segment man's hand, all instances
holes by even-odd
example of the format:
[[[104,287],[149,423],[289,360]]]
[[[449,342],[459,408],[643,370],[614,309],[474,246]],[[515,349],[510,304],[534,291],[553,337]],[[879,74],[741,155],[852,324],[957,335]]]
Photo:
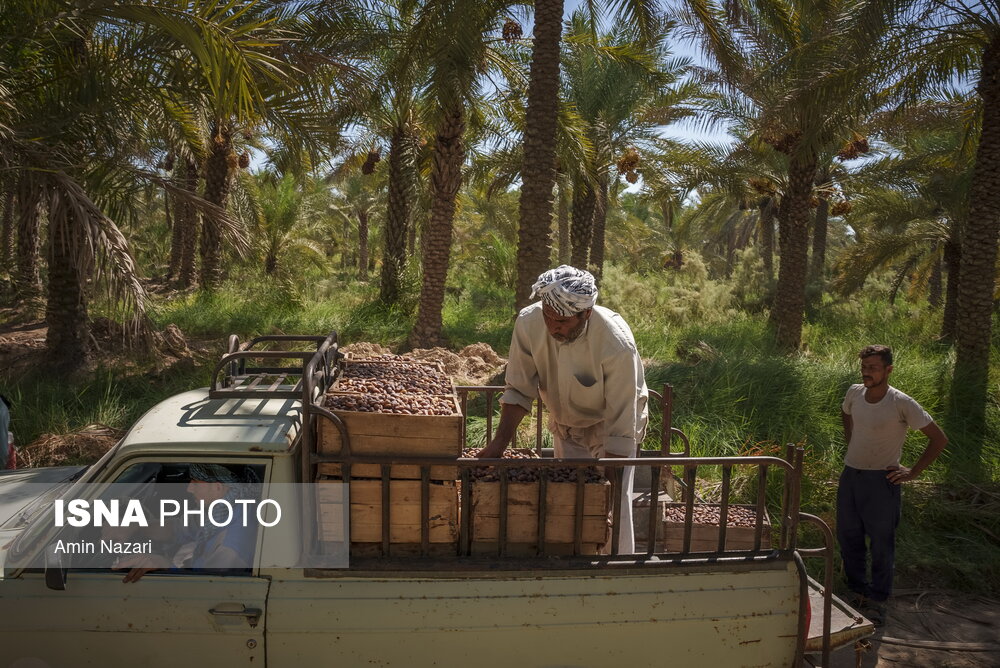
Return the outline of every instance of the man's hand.
[[[486,458],[490,459],[495,458],[501,458],[506,448],[506,443],[499,439],[494,438],[489,444],[477,453],[476,458]]]
[[[476,458],[501,458],[506,447],[515,439],[517,426],[528,413],[526,409],[516,404],[501,403],[501,409],[500,420],[496,431],[488,445],[477,454]]]
[[[112,570],[121,570],[126,568],[130,569],[123,579],[123,583],[128,583],[137,582],[142,576],[151,571],[162,569],[169,568],[171,564],[166,558],[160,555],[142,555],[121,560],[114,566]]]
[[[904,466],[900,466],[898,467],[890,467],[887,469],[889,472],[886,477],[891,482],[897,485],[914,480],[918,477],[918,474],[913,473],[911,469]]]

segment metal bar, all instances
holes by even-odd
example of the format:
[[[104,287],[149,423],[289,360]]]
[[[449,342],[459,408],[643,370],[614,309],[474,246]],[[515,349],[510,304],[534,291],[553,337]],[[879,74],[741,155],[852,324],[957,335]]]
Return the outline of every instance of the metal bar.
[[[542,453],[543,437],[542,431],[543,403],[540,398],[536,400],[536,422],[535,426],[536,438],[536,448],[535,446],[536,453],[540,457]]]
[[[694,492],[696,477],[696,466],[685,466],[684,474],[686,490],[684,532],[681,552],[685,554],[690,553],[691,535],[691,527],[693,515],[694,497]]]
[[[797,542],[797,529],[800,512],[801,494],[801,481],[803,470],[804,449],[800,446],[795,448],[795,455],[792,463],[793,469],[791,474],[793,478],[790,511],[789,543],[788,549],[793,551]]]
[[[800,598],[798,620],[796,638],[796,646],[794,666],[801,666],[804,660],[804,654],[806,639],[808,632],[808,627],[806,623],[808,606],[810,606],[808,591],[808,576],[801,556],[797,553],[793,553],[793,556],[799,576],[799,594]],[[823,666],[830,666],[825,660]]]
[[[264,376],[262,375],[255,375],[252,379],[249,385],[245,386],[245,391],[249,391],[252,390],[263,380]],[[244,386],[241,386],[239,389],[243,390]]]
[[[782,501],[781,504],[781,526],[779,542],[779,548],[783,550],[788,549],[788,544],[789,510],[791,487],[789,476],[786,471],[783,475]],[[792,444],[786,444],[785,453],[785,459],[790,462],[794,455],[794,450]]]
[[[471,535],[472,517],[473,511],[471,501],[471,472],[470,468],[464,466],[460,468],[461,488],[461,506],[459,552],[459,556],[467,556],[471,555]]]
[[[732,468],[731,466],[723,466],[722,473],[722,483],[721,500],[719,513],[720,515],[719,540],[717,548],[720,552],[725,551],[726,543],[726,537],[728,526],[728,518],[730,501]]]
[[[545,458],[535,459],[497,459],[487,460],[491,466],[502,468],[535,468],[573,466],[635,465],[642,466],[679,466],[690,467],[731,465],[736,466],[760,466],[765,464],[770,468],[792,469],[790,465],[782,459],[771,457],[700,457],[671,459],[656,457],[636,458],[562,459]],[[465,458],[433,457],[399,457],[388,455],[363,455],[351,457],[352,462],[408,464],[418,465],[424,463],[439,465],[460,463],[464,461],[469,465],[476,463],[471,459]],[[318,414],[327,414],[334,419],[338,417],[325,409],[313,406]],[[341,461],[347,458],[340,455],[332,455],[327,461]]]
[[[576,492],[574,508],[574,547],[573,554],[578,555],[582,554],[583,514],[585,498],[584,477],[578,473],[576,483]]]
[[[832,592],[834,539],[831,529],[821,518],[807,513],[800,513],[800,519],[816,524],[820,528],[824,541],[824,547],[821,552],[824,560],[823,602],[824,608],[822,658],[822,666],[830,666],[830,639],[832,616]]]
[[[390,543],[391,539],[390,528],[390,470],[391,466],[388,464],[381,465],[381,532],[382,554],[385,557],[390,556]]]
[[[284,374],[279,375],[272,385],[268,388],[268,392],[272,392],[277,389],[280,385],[284,384],[288,374]],[[296,395],[299,393],[295,393]]]
[[[622,497],[623,478],[624,470],[622,467],[612,467],[612,481],[611,492],[613,496],[612,503],[612,520],[611,555],[618,555],[619,551]],[[578,469],[577,474],[578,478],[582,478],[582,471]]]
[[[664,453],[670,454],[673,427],[672,422],[672,416],[673,390],[672,385],[665,383],[663,389],[661,404],[662,410],[662,434],[661,439],[665,439],[665,446]]]
[[[460,441],[463,448],[467,446],[467,430],[468,408],[468,391],[460,392],[460,402],[463,419],[461,421],[461,428],[460,426],[461,436]]]
[[[292,342],[313,342],[319,344],[324,343],[327,338],[319,335],[261,335],[249,341],[244,349],[249,349],[258,343],[271,341]]]
[[[538,500],[537,534],[538,538],[537,550],[538,554],[545,554],[545,538],[546,520],[548,516],[547,507],[547,496],[548,468],[543,468],[539,471]]]
[[[656,535],[657,523],[660,519],[659,510],[660,484],[661,467],[653,466],[650,470],[650,502],[647,532],[647,546],[646,553],[648,557],[654,553],[656,545]]]
[[[766,511],[765,505],[766,500],[767,466],[766,464],[759,467],[758,472],[758,486],[755,513],[754,546],[754,551],[759,551],[761,548],[763,525],[763,517]]]
[[[499,470],[500,482],[499,517],[497,554],[501,557],[506,556],[507,546],[508,506],[509,482],[507,469],[503,469]]]
[[[297,375],[301,373],[300,367],[294,366],[246,366],[241,373],[240,376],[259,375],[273,375],[281,373],[288,373],[293,375]]]
[[[430,543],[429,531],[430,513],[430,467],[426,465],[420,466],[421,476],[421,514],[420,518],[421,540],[421,556],[428,556]]]
[[[486,443],[489,444],[493,435],[493,431],[492,427],[493,423],[493,413],[494,393],[490,391],[486,393],[487,397],[486,418]],[[516,442],[516,435],[514,441]]]
[[[341,441],[341,449],[338,457],[329,461],[336,461],[344,459],[349,459],[351,456],[351,448],[349,435],[346,426],[341,418],[327,409],[312,403],[307,410],[317,416],[321,416],[332,421],[334,425],[338,430]],[[308,443],[311,443],[310,449],[315,455],[315,444],[310,436]]]

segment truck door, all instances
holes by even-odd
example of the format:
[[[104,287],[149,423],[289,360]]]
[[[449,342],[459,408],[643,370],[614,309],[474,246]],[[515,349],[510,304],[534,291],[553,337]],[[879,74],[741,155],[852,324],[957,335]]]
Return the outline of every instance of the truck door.
[[[265,664],[265,615],[269,580],[258,576],[255,561],[252,569],[200,572],[198,568],[150,571],[135,582],[123,582],[124,572],[107,569],[70,570],[65,591],[47,589],[43,572],[34,571],[3,582],[4,609],[13,613],[5,617],[0,633],[3,666],[60,667],[137,666],[143,668],[210,665],[216,668]],[[147,475],[155,482],[187,470],[180,461],[134,462],[111,478],[117,482]],[[254,463],[259,476],[266,481],[267,465]]]

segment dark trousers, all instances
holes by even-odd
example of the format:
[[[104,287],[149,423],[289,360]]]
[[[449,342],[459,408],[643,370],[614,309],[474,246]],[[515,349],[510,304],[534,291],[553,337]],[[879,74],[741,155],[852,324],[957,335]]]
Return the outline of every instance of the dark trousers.
[[[876,601],[884,601],[891,595],[894,566],[895,533],[901,514],[901,487],[890,482],[886,477],[886,470],[863,470],[845,467],[840,477],[837,498],[837,535],[848,585],[853,592],[867,596]],[[871,579],[867,577],[866,560],[869,547],[866,543],[866,537],[870,545],[871,559]]]

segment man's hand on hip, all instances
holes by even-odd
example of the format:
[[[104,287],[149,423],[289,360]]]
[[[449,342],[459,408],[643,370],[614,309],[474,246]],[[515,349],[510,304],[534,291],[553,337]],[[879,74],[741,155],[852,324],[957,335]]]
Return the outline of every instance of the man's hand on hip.
[[[904,466],[897,467],[891,467],[888,469],[887,479],[894,484],[900,484],[914,480],[918,477],[918,474],[913,473],[911,469]]]

